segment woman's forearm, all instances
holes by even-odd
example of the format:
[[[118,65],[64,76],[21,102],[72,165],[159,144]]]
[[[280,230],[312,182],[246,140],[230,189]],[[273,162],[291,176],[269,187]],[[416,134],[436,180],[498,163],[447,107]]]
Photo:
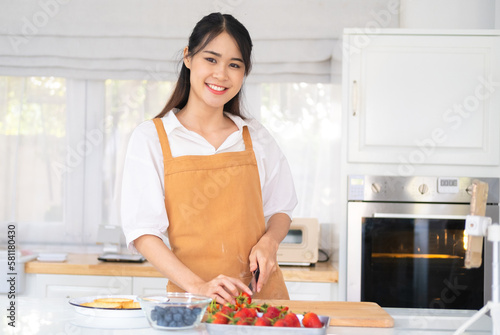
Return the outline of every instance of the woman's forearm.
[[[170,280],[183,289],[189,292],[194,292],[196,287],[198,287],[205,282],[204,281],[183,264],[165,244],[159,237],[152,235],[142,235],[133,242],[136,248],[163,276]]]
[[[290,217],[286,214],[282,213],[277,213],[272,215],[268,221],[267,228],[266,232],[263,237],[269,240],[273,245],[273,246],[277,252],[279,245],[283,240],[286,236],[288,232],[290,227],[291,221]]]

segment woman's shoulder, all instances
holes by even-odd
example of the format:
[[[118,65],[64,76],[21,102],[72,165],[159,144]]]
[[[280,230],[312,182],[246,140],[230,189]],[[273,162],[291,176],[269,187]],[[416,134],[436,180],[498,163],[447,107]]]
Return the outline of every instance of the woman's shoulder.
[[[132,137],[144,138],[145,139],[149,138],[153,138],[156,133],[157,133],[155,125],[153,121],[154,120],[145,120],[136,126],[132,132]]]
[[[244,119],[247,125],[251,136],[252,142],[254,147],[260,148],[262,150],[266,152],[271,152],[280,151],[279,147],[276,141],[270,131],[259,121],[253,118],[251,119]]]
[[[238,126],[247,126],[250,132],[253,133],[268,133],[267,129],[263,126],[261,122],[260,122],[256,119],[252,117],[245,117],[244,119],[240,117],[234,116],[233,117],[233,121],[237,120],[240,122],[237,122]]]

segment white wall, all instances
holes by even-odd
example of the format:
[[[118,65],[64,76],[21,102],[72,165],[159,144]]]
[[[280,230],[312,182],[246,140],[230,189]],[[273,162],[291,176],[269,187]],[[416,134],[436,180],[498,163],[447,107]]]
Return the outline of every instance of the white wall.
[[[495,1],[497,4],[497,13],[500,1],[496,0],[401,0],[400,25],[401,28],[446,29],[495,29],[495,20],[496,15],[498,19],[498,14],[495,15]]]

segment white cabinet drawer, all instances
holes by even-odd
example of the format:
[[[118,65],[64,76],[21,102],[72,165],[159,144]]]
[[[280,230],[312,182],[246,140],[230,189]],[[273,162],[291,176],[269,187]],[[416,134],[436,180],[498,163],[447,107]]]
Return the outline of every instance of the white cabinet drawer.
[[[41,298],[70,298],[95,295],[126,294],[132,294],[132,280],[130,277],[112,276],[96,276],[74,275],[61,275],[39,274],[27,274],[27,288],[26,295],[35,296]]]
[[[289,292],[290,298],[291,300],[314,301],[332,301],[337,300],[337,285],[330,283],[308,282],[285,282],[286,285]]]
[[[159,278],[139,277],[135,277],[131,279],[133,283],[132,290],[133,294],[138,295],[144,295],[165,294],[166,292],[166,287],[168,280],[165,278]]]

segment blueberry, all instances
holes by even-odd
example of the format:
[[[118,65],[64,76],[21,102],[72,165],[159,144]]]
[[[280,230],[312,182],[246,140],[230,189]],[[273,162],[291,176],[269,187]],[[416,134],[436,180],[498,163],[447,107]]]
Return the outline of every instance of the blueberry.
[[[166,322],[171,322],[173,319],[173,315],[169,313],[168,313],[163,316],[163,317]]]
[[[176,321],[181,321],[183,318],[184,317],[180,314],[174,314],[173,316],[173,320]]]
[[[153,310],[154,311],[158,314],[156,315],[162,315],[164,311],[163,308],[159,307],[160,306],[155,306]]]
[[[195,322],[196,318],[196,316],[192,315],[185,315],[183,319],[185,324],[187,325],[191,325]]]
[[[153,309],[150,314],[151,319],[152,321],[156,321],[158,318],[158,311],[155,309]]]
[[[166,327],[168,326],[168,322],[165,319],[161,318],[159,320],[158,318],[157,325],[159,326]]]
[[[168,327],[176,327],[176,321],[171,321],[168,323]]]
[[[198,316],[200,314],[201,310],[201,308],[197,307],[192,309],[192,314],[196,316]]]

